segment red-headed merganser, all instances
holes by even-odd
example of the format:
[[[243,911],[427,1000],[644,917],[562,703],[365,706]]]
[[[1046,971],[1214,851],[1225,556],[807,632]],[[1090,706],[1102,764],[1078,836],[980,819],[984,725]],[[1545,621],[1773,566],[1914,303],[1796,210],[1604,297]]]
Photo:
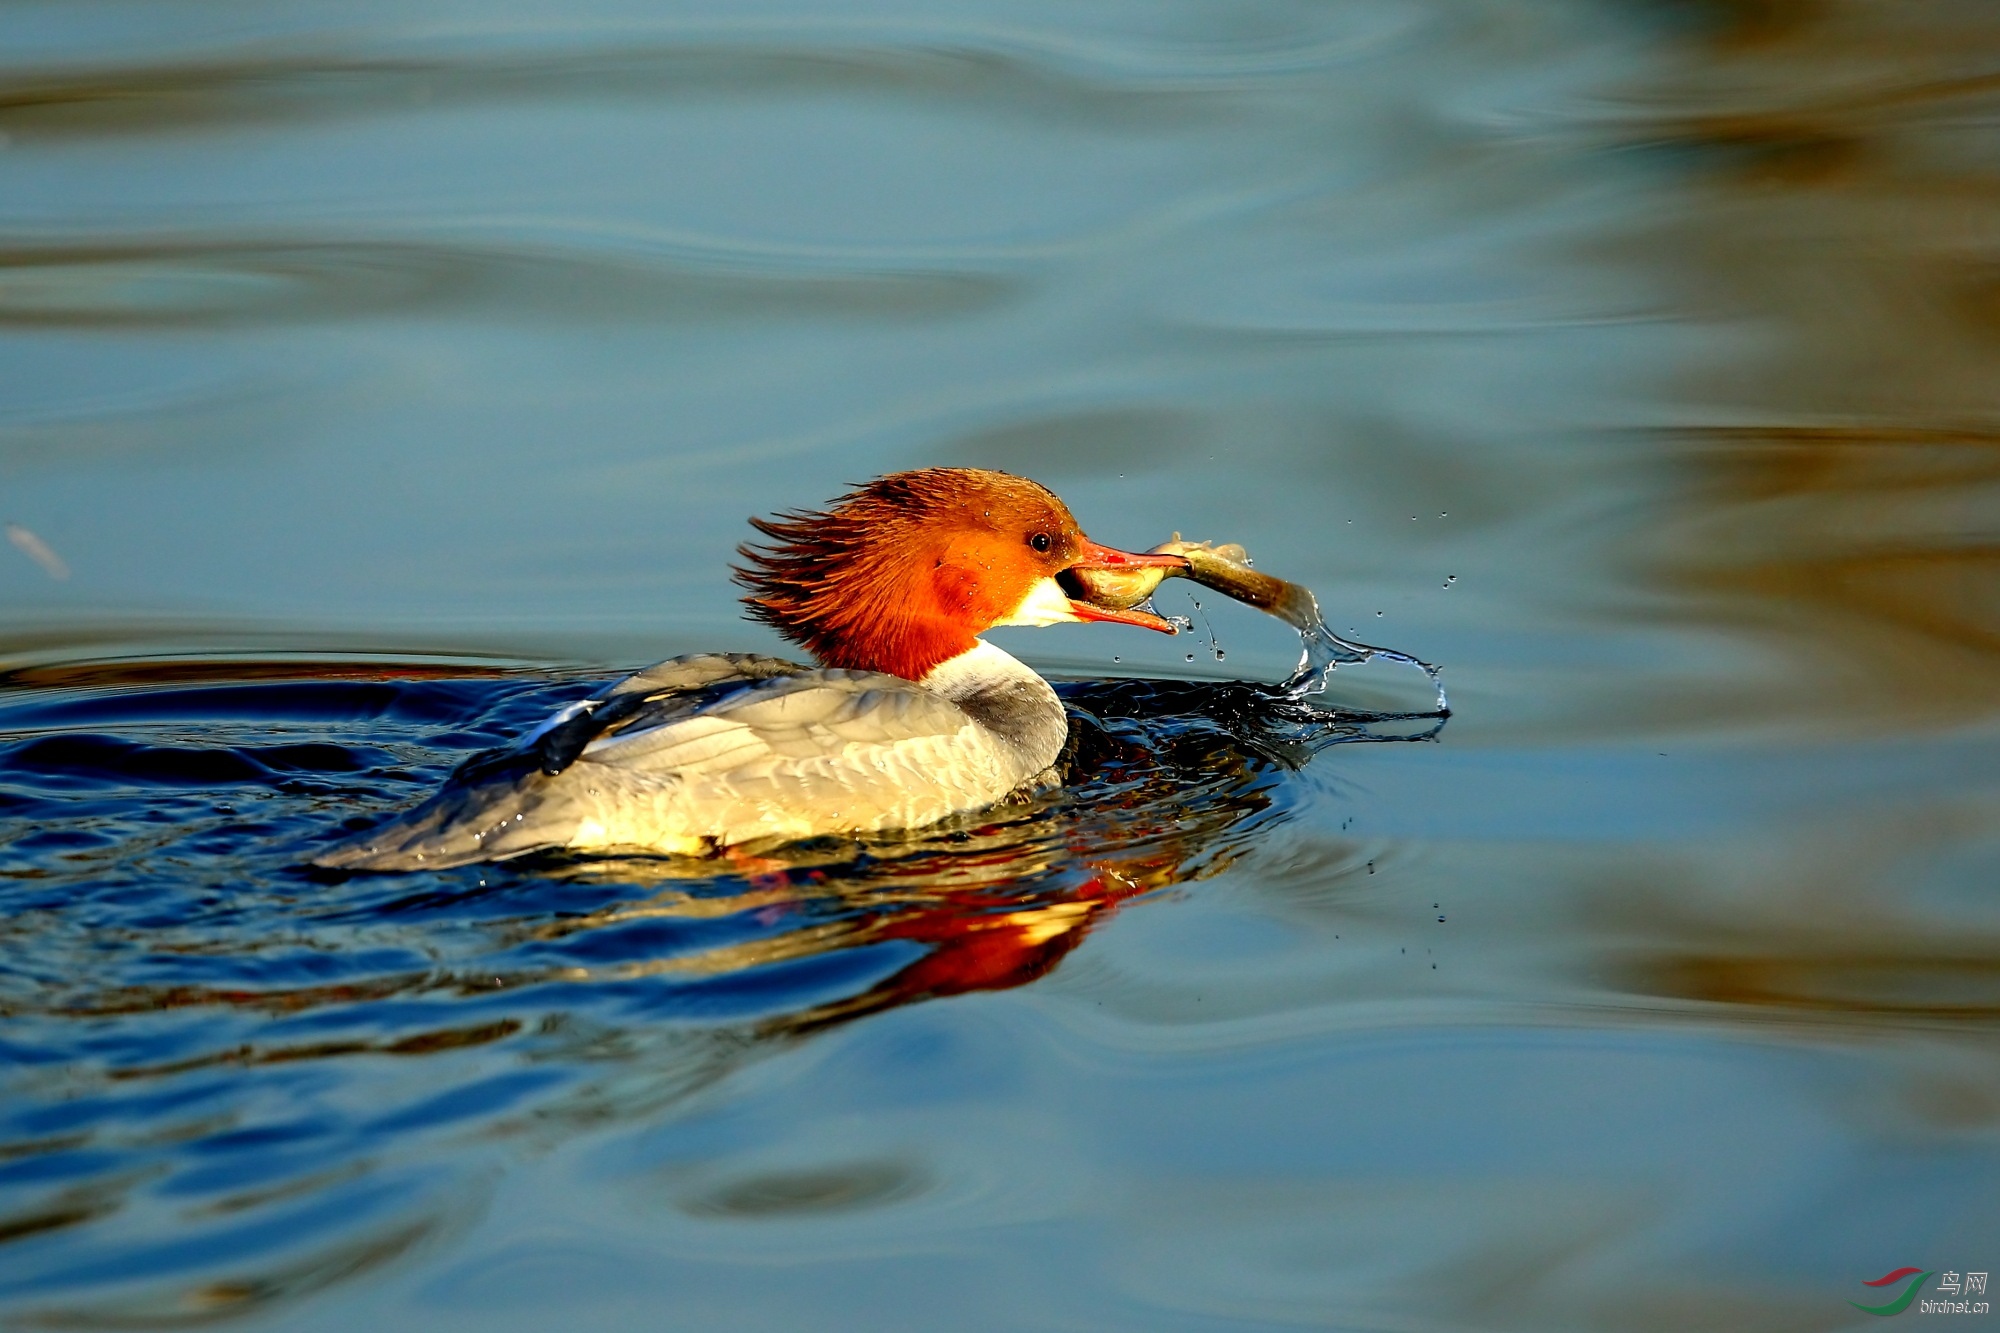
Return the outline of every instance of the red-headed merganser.
[[[474,759],[424,805],[320,854],[322,866],[388,870],[446,867],[556,849],[702,855],[739,845],[918,828],[986,807],[1046,778],[1067,737],[1067,718],[1055,692],[1036,672],[978,636],[991,627],[1105,620],[1174,633],[1158,615],[1075,600],[1058,580],[1066,573],[1188,567],[1183,556],[1129,554],[1090,541],[1055,494],[1031,481],[988,470],[935,468],[884,476],[836,500],[828,509],[751,520],[771,545],[738,548],[746,563],[735,571],[751,613],[817,658],[819,670],[762,655],[708,654],[669,660],[556,714],[512,749]]]

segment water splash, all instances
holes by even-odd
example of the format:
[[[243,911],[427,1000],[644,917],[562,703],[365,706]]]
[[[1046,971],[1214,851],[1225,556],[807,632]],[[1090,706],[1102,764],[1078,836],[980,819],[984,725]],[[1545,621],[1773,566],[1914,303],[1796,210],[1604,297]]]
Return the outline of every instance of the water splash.
[[[1212,623],[1204,611],[1198,598],[1190,593],[1190,601],[1194,612],[1200,616],[1203,631],[1207,638],[1209,650],[1215,661],[1220,662],[1225,659],[1225,652],[1221,648]],[[1246,554],[1245,566],[1249,568]]]
[[[1308,590],[1304,594],[1310,605],[1310,617],[1295,614],[1286,616],[1300,631],[1303,647],[1300,662],[1282,686],[1290,696],[1301,699],[1325,693],[1333,673],[1342,665],[1356,665],[1375,660],[1407,664],[1423,672],[1435,692],[1437,716],[1449,716],[1451,711],[1439,667],[1399,651],[1360,643],[1341,637],[1328,626],[1315,598]]]
[[[1315,594],[1301,584],[1260,575],[1251,578],[1247,561],[1239,558],[1240,548],[1224,551],[1191,546],[1188,553],[1195,563],[1190,577],[1205,587],[1216,588],[1239,601],[1255,606],[1295,627],[1302,637],[1302,655],[1296,668],[1278,688],[1283,697],[1298,704],[1325,693],[1332,674],[1340,665],[1356,665],[1375,660],[1407,664],[1423,672],[1435,693],[1434,711],[1400,716],[1447,718],[1451,712],[1439,667],[1396,650],[1369,645],[1340,636],[1327,623]],[[1179,633],[1192,633],[1195,624],[1188,616],[1162,613],[1150,597],[1134,604],[1138,609],[1161,617]],[[1190,595],[1194,611],[1201,614],[1216,661],[1225,657],[1198,600]],[[1197,655],[1189,651],[1184,658],[1192,663]]]
[[[1401,716],[1447,718],[1450,711],[1439,668],[1407,654],[1342,638],[1329,627],[1315,595],[1305,586],[1252,569],[1241,545],[1184,541],[1177,533],[1172,541],[1154,549],[1181,555],[1188,564],[1181,570],[1152,569],[1109,577],[1070,571],[1079,581],[1074,593],[1098,605],[1152,610],[1151,593],[1168,577],[1183,577],[1283,620],[1300,632],[1304,648],[1299,664],[1279,689],[1285,698],[1299,704],[1325,692],[1332,672],[1341,665],[1380,660],[1404,663],[1423,671],[1435,693],[1435,711]],[[1217,661],[1224,657],[1199,600],[1190,593],[1194,611],[1201,617]],[[1187,616],[1171,615],[1163,617],[1178,632],[1191,632],[1194,624]]]

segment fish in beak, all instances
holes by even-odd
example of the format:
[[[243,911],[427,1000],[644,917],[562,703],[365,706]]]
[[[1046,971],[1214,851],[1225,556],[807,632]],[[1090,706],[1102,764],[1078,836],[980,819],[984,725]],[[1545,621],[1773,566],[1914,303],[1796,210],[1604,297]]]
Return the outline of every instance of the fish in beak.
[[[1147,600],[1165,577],[1189,572],[1188,558],[1176,553],[1130,553],[1085,540],[1079,559],[1056,576],[1069,600],[1069,610],[1077,621],[1121,623],[1175,635],[1176,627],[1156,614],[1135,609]]]

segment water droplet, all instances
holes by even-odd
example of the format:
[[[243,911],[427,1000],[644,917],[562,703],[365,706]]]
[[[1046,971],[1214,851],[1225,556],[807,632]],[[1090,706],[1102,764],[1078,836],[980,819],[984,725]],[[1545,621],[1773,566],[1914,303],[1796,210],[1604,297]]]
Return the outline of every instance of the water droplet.
[[[1118,656],[1114,655],[1113,659],[1114,663],[1120,663],[1122,659]]]
[[[1384,616],[1384,612],[1379,609],[1376,613],[1378,618]]]
[[[1218,662],[1224,660],[1225,656],[1225,651],[1218,648],[1214,651],[1215,658]]]
[[[1440,915],[1437,919],[1439,923],[1444,923],[1446,920],[1446,916]]]
[[[1186,654],[1186,660],[1192,663],[1195,659],[1195,655],[1191,652]]]

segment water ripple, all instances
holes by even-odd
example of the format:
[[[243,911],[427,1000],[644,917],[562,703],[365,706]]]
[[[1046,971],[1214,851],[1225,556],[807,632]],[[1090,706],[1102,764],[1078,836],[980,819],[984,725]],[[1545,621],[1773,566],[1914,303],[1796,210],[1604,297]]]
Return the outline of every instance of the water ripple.
[[[1000,275],[975,271],[809,268],[725,253],[705,264],[652,256],[419,240],[166,236],[59,245],[0,240],[0,326],[79,326],[226,325],[280,320],[308,322],[429,310],[476,310],[489,317],[681,320],[702,321],[800,316],[850,319],[935,317],[987,308],[1007,298],[1017,284]]]
[[[155,133],[505,99],[760,98],[846,93],[1001,105],[1036,113],[1153,123],[1189,112],[1199,101],[1257,84],[1313,76],[1363,56],[1409,26],[1410,16],[1383,6],[1368,13],[1355,31],[1301,40],[1296,32],[1247,41],[1124,46],[1013,29],[962,26],[854,25],[820,30],[733,25],[661,39],[656,30],[585,42],[556,30],[526,34],[543,49],[523,52],[486,34],[459,40],[404,38],[387,51],[248,49],[174,60],[0,73],[0,127],[27,140],[52,135]]]
[[[354,878],[299,868],[317,842],[435,784],[453,764],[593,687],[588,674],[330,663],[128,662],[16,668],[0,682],[0,1007],[9,1025],[0,1053],[0,1303],[31,1318],[144,1321],[251,1308],[376,1265],[447,1223],[452,1199],[481,1174],[479,1142],[671,1103],[770,1049],[866,1014],[964,992],[1020,986],[1050,971],[1126,899],[1211,875],[1244,855],[1302,796],[1289,776],[1318,746],[1412,732],[1334,713],[1297,714],[1267,687],[1138,681],[1064,686],[1074,720],[1070,787],[953,828],[901,839],[803,844],[726,873],[711,861],[549,859],[436,874]],[[690,1184],[686,1210],[737,1217],[869,1207],[922,1188],[905,1168],[878,1163],[849,1171]]]

